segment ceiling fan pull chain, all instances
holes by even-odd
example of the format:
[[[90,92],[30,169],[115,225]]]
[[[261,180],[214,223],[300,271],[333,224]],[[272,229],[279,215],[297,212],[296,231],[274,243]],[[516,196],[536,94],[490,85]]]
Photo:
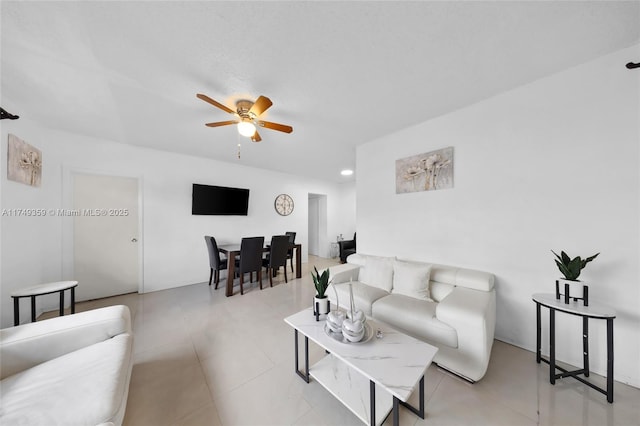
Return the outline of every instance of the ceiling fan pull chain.
[[[239,160],[241,157],[241,153],[240,148],[241,150],[241,145],[242,144],[238,143],[238,149],[237,156]]]

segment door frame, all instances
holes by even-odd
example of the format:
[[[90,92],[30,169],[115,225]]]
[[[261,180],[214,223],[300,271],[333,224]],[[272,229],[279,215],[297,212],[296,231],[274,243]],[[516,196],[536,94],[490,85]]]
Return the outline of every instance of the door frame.
[[[62,193],[61,208],[72,210],[74,205],[73,192],[73,180],[75,174],[84,174],[102,176],[120,177],[137,179],[138,184],[138,276],[138,293],[144,293],[144,236],[143,219],[144,215],[143,206],[143,175],[139,175],[102,170],[62,165]],[[62,271],[63,279],[72,280],[74,275],[74,224],[72,216],[62,216],[62,260]]]
[[[308,238],[307,243],[308,249],[308,253],[314,255],[319,256],[320,248],[319,236],[320,232],[320,202],[318,194],[308,194],[308,217],[307,224]],[[311,219],[315,217],[315,221]]]

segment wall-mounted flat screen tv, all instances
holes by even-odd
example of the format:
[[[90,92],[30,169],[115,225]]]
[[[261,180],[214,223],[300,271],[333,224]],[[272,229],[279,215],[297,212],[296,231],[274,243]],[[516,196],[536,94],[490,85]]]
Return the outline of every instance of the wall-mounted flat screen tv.
[[[194,183],[192,193],[192,215],[239,215],[246,216],[248,213],[249,189],[236,188],[198,184]]]

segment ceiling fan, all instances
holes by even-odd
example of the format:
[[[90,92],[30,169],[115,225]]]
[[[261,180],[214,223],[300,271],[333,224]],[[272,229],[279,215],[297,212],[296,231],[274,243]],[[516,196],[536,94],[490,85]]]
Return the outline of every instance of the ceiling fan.
[[[287,125],[261,120],[259,118],[268,108],[272,106],[272,101],[268,98],[260,95],[255,102],[248,100],[240,100],[236,101],[236,111],[235,111],[203,94],[197,94],[198,98],[230,114],[237,116],[235,120],[206,123],[205,125],[209,127],[216,127],[237,124],[239,133],[244,136],[250,137],[253,142],[259,142],[262,140],[257,130],[257,127],[262,127],[273,130],[289,133],[293,131],[292,127]]]

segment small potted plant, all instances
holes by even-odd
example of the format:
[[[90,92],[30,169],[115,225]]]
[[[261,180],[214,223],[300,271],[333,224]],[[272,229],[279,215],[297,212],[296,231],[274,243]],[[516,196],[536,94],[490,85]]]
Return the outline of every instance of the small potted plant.
[[[319,315],[328,314],[330,310],[330,303],[328,298],[325,294],[330,282],[330,275],[329,268],[326,269],[320,274],[315,266],[314,267],[315,275],[312,271],[311,274],[316,290],[316,294],[314,298],[314,314],[317,320],[319,319]]]
[[[556,257],[555,262],[564,278],[556,280],[556,295],[559,299],[560,292],[559,288],[566,289],[564,294],[565,298],[565,303],[568,303],[569,298],[579,299],[583,299],[585,306],[588,305],[588,291],[585,295],[587,284],[578,280],[581,272],[586,266],[586,264],[595,259],[600,253],[594,255],[583,259],[579,256],[572,259],[562,250],[560,256],[552,250],[552,252]]]

